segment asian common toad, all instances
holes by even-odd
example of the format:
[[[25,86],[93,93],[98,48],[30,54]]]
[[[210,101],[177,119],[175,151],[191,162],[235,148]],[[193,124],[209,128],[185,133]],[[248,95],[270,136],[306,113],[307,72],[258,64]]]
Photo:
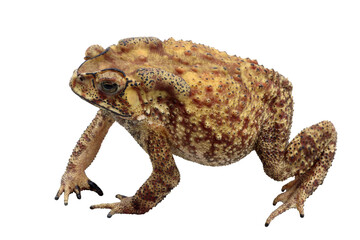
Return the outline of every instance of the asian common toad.
[[[91,46],[87,49],[84,63],[74,72],[70,82],[71,89],[83,99],[100,108],[96,116],[80,138],[71,156],[60,186],[56,199],[63,193],[65,205],[67,206],[69,194],[75,192],[79,200],[81,190],[92,190],[102,195],[101,189],[85,175],[85,171],[94,159],[107,132],[115,121],[125,127],[144,150],[148,153],[153,167],[152,174],[133,197],[115,195],[121,202],[95,205],[90,208],[111,208],[108,218],[117,213],[143,214],[158,204],[179,183],[180,175],[172,155],[205,165],[220,166],[236,162],[254,150],[262,161],[265,173],[270,177],[280,182],[295,175],[294,180],[284,186],[281,191],[286,191],[275,198],[274,205],[280,201],[284,203],[266,219],[266,226],[278,215],[291,208],[297,208],[301,216],[304,217],[304,202],[322,183],[330,167],[335,154],[337,134],[332,122],[324,121],[304,129],[289,143],[289,138],[293,112],[292,85],[287,79],[275,71],[263,67],[254,60],[238,58],[203,45],[195,44],[190,41],[176,41],[172,38],[163,42],[156,38],[126,38],[106,49],[98,45]]]

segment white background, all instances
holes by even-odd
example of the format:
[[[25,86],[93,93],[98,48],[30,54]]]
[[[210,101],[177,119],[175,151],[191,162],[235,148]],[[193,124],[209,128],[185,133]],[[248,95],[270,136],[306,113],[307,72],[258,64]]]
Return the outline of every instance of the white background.
[[[359,239],[359,128],[359,21],[359,7],[355,1],[236,1],[155,1],[39,1],[3,1],[0,5],[1,42],[0,59],[1,104],[0,195],[1,239],[230,239],[327,239],[332,238]],[[128,215],[115,215],[110,219],[106,218],[108,210],[89,210],[91,204],[117,201],[115,194],[133,195],[149,175],[152,169],[148,157],[125,130],[118,125],[112,127],[95,161],[87,171],[88,176],[102,188],[105,196],[101,197],[92,192],[83,192],[81,201],[72,194],[68,206],[64,207],[62,196],[58,202],[54,199],[69,157],[76,142],[95,114],[97,109],[74,95],[68,86],[72,71],[82,63],[86,48],[92,44],[102,44],[105,48],[121,39],[136,36],[154,36],[163,40],[170,37],[202,43],[241,57],[250,57],[267,67],[276,69],[293,83],[295,107],[292,131],[292,138],[304,128],[322,120],[331,120],[338,130],[338,150],[333,164],[324,183],[305,203],[305,219],[300,218],[297,210],[290,210],[274,220],[268,228],[264,227],[265,220],[274,208],[272,202],[285,182],[276,182],[265,175],[259,158],[253,153],[238,163],[225,167],[212,168],[175,158],[183,180],[155,209],[142,216]]]

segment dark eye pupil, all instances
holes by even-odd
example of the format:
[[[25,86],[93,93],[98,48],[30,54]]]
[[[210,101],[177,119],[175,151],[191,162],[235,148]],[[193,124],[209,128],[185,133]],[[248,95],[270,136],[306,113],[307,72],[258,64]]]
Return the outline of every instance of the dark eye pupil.
[[[116,87],[114,84],[105,84],[103,85],[104,89],[109,90],[110,90]]]
[[[108,82],[105,82],[101,83],[102,90],[107,93],[113,93],[117,91],[118,87],[119,86],[115,83]]]

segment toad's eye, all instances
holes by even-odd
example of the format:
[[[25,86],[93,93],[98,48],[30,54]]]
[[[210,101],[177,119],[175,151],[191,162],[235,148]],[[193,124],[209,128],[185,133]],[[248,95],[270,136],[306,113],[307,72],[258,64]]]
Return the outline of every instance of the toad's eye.
[[[113,94],[117,92],[119,88],[118,84],[115,83],[110,81],[103,81],[105,82],[101,82],[100,87],[101,85],[101,91],[103,91],[105,93],[109,94]]]

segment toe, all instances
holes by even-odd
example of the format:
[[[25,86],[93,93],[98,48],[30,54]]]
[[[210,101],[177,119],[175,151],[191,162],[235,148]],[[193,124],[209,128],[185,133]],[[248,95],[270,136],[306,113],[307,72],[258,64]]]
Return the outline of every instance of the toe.
[[[114,196],[120,200],[123,200],[124,199],[128,197],[120,194],[116,194],[118,195]]]
[[[267,219],[265,225],[266,226],[268,226],[273,219],[284,212],[291,208],[291,205],[289,204],[283,204],[270,214],[270,215]]]
[[[114,209],[113,209],[108,213],[107,217],[110,218],[115,214],[116,214],[117,211]]]
[[[70,193],[70,189],[68,188],[66,188],[64,194],[64,205],[67,206],[68,204],[69,197]]]
[[[90,190],[95,191],[97,193],[98,193],[99,196],[103,196],[103,192],[98,186],[98,185],[90,180],[88,180],[88,183],[90,187]]]
[[[298,181],[296,178],[295,180],[291,181],[283,186],[281,190],[282,192],[287,191],[293,187],[293,186],[297,185]]]
[[[304,218],[304,205],[302,204],[298,204],[297,207],[298,212],[299,211],[301,219],[302,218]]]
[[[291,193],[292,192],[285,192],[280,194],[274,199],[273,203],[274,207],[278,202],[281,202],[285,203],[288,198],[290,197]]]
[[[64,188],[65,187],[61,186],[57,193],[55,197],[55,200],[58,200],[61,195],[64,191]]]
[[[81,195],[79,186],[76,186],[74,190],[74,192],[75,192],[78,199],[81,199]]]
[[[119,213],[123,213],[122,208],[121,202],[116,202],[118,203],[108,203],[93,205],[89,208],[92,209],[110,209],[110,211],[107,215],[108,218],[111,218],[114,214]]]
[[[114,206],[114,204],[110,203],[105,203],[103,204],[99,204],[90,206],[90,209],[99,209],[97,208],[104,209],[112,209]]]

